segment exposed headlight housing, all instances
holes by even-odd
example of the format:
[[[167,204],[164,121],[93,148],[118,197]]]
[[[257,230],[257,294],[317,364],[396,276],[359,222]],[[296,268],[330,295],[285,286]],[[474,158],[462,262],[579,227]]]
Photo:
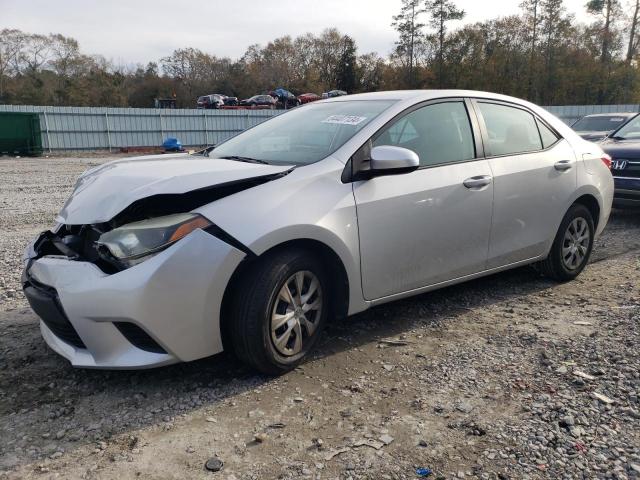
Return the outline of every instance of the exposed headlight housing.
[[[182,213],[159,217],[127,224],[102,234],[97,242],[99,248],[105,248],[126,267],[135,265],[149,258],[197,229],[203,229],[213,224],[201,215],[189,213]]]

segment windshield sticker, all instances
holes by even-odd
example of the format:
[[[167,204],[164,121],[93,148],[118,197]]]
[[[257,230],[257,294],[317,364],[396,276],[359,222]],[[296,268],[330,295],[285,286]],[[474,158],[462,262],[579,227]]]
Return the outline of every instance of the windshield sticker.
[[[610,121],[615,122],[620,122],[624,120],[624,118],[623,118],[613,117],[615,118],[611,118]]]
[[[357,125],[366,120],[366,117],[355,116],[351,115],[333,115],[322,121],[322,123],[340,124],[349,125]]]

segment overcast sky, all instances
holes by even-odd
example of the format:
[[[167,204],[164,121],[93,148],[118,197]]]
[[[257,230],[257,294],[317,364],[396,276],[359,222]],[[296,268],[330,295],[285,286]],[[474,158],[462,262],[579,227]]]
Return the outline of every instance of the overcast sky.
[[[89,54],[101,54],[118,64],[131,64],[155,61],[180,47],[194,47],[215,55],[239,58],[248,45],[255,43],[264,44],[277,37],[288,34],[294,36],[307,32],[318,33],[328,27],[335,27],[356,39],[360,54],[375,50],[384,56],[391,50],[396,34],[390,25],[392,16],[397,13],[401,4],[401,0],[278,0],[274,2],[259,0],[0,0],[0,28],[16,28],[33,33],[58,33],[78,39],[83,52]],[[457,4],[467,12],[465,23],[516,13],[521,0],[457,0]],[[589,21],[590,17],[584,13],[585,0],[565,0],[568,11],[575,13],[578,20]]]

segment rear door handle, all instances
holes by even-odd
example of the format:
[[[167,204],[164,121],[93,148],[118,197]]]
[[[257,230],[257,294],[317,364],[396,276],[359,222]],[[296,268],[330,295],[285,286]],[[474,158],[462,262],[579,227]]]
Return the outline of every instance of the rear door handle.
[[[559,171],[564,171],[568,170],[572,168],[572,161],[570,160],[560,160],[554,164],[554,168]]]
[[[466,188],[471,189],[479,189],[488,185],[492,182],[492,177],[488,175],[479,175],[481,176],[476,176],[468,178],[469,179],[464,180],[463,184]]]

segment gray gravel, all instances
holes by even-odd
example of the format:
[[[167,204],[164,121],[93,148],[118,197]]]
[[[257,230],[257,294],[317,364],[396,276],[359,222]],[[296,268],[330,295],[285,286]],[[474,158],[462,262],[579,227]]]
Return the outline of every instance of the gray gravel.
[[[46,347],[19,288],[22,250],[29,238],[51,225],[79,173],[104,158],[9,159],[0,159],[0,409],[0,478],[105,478],[342,479],[413,479],[417,467],[432,468],[431,478],[544,479],[640,479],[640,260],[640,213],[616,211],[595,249],[592,263],[575,283],[553,284],[526,267],[380,307],[329,327],[316,356],[297,371],[276,379],[255,375],[224,354],[210,359],[150,371],[130,372],[76,370]],[[214,456],[225,464],[219,472],[206,471],[205,462]]]

